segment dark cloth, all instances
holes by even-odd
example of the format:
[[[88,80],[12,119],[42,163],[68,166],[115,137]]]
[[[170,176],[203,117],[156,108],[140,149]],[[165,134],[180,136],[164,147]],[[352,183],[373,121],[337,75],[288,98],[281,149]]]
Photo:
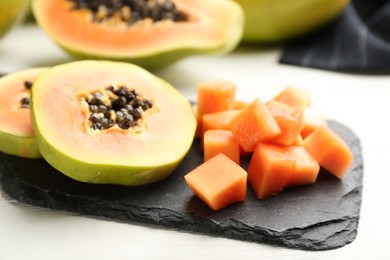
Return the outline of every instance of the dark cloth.
[[[322,29],[288,44],[283,53],[280,62],[288,64],[337,71],[361,73],[373,73],[390,74],[390,0],[356,0],[351,3],[341,15],[338,19]]]

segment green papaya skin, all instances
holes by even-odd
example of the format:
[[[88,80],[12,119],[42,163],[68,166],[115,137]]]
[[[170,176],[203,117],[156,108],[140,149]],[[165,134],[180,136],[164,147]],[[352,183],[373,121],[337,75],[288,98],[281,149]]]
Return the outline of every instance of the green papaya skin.
[[[211,6],[207,0],[197,0],[196,5],[201,5],[204,10],[199,9],[195,9],[193,13],[204,12],[195,19],[205,19],[200,21],[197,28],[197,21],[191,21],[190,23],[195,25],[195,29],[203,30],[202,27],[206,24],[210,30],[214,30],[206,40],[198,36],[196,43],[186,41],[188,35],[183,35],[174,32],[175,38],[170,39],[169,44],[153,44],[154,38],[148,36],[150,40],[146,40],[147,50],[143,49],[138,50],[138,46],[133,47],[120,53],[105,46],[99,49],[92,49],[90,45],[94,45],[93,39],[89,44],[85,44],[85,40],[78,36],[65,36],[58,31],[51,25],[52,21],[45,8],[50,9],[46,7],[48,0],[33,0],[32,5],[32,9],[37,23],[48,35],[51,39],[69,54],[77,59],[94,59],[120,61],[129,62],[150,70],[156,70],[176,62],[187,57],[197,55],[223,55],[231,52],[237,47],[241,40],[243,32],[244,14],[241,6],[233,0],[212,0],[212,7],[218,10],[223,18],[219,19],[208,10]],[[169,26],[176,27],[175,23],[166,23],[167,29]],[[197,35],[197,31],[190,27],[193,32],[191,35]],[[126,33],[124,29],[123,37],[129,37]],[[186,5],[192,4],[192,1],[187,1]],[[165,38],[164,34],[157,37]],[[161,23],[156,27],[161,26],[166,27]],[[135,37],[133,33],[130,37]],[[153,32],[154,29],[148,29]]]
[[[16,24],[23,19],[24,16],[28,8],[29,2],[29,0],[1,0],[0,3],[0,39],[6,35],[12,28]]]
[[[38,145],[34,137],[23,137],[0,131],[0,151],[4,153],[17,156],[26,158],[35,159],[42,158],[41,154],[39,150]]]
[[[183,159],[191,147],[195,133],[196,121],[190,102],[168,83],[135,65],[127,63],[107,61],[85,60],[87,61],[77,61],[53,67],[42,74],[36,81],[32,90],[31,109],[32,122],[39,149],[44,159],[61,173],[75,180],[82,182],[100,184],[114,184],[132,186],[142,186],[160,181],[168,177]],[[52,95],[61,94],[61,98],[75,104],[75,93],[66,91],[62,86],[79,85],[80,79],[72,77],[81,77],[93,86],[110,85],[117,79],[122,84],[128,85],[127,79],[137,77],[136,82],[150,82],[156,95],[151,97],[154,101],[157,111],[146,119],[147,130],[138,136],[122,135],[120,141],[114,144],[106,140],[104,136],[109,134],[110,129],[95,133],[86,133],[81,126],[85,119],[78,119],[71,116],[72,120],[60,125],[55,124],[57,118],[62,117],[67,118],[67,111],[60,108],[56,111],[51,108],[45,109]],[[170,122],[167,126],[169,130],[161,134],[161,126],[152,127],[157,117],[157,122]],[[63,137],[63,134],[58,134],[66,123],[69,128],[71,140]],[[94,144],[94,150],[88,149],[87,141],[103,137],[99,142],[92,141]],[[104,77],[95,82],[95,77],[90,75],[99,75],[106,73]],[[140,93],[145,92],[145,85],[135,89]],[[90,85],[80,84],[84,87],[76,91],[85,91]],[[168,110],[179,111],[174,116]],[[57,103],[53,106],[60,107],[65,106]],[[132,149],[141,143],[141,148]],[[75,138],[80,135],[85,138]],[[110,151],[116,151],[114,156]],[[151,119],[153,115],[155,119]]]
[[[344,9],[351,0],[235,0],[244,8],[245,20],[243,39],[244,42],[272,43],[285,41],[297,37],[314,30],[322,26],[336,18]]]
[[[16,156],[33,159],[42,158],[31,125],[29,108],[24,108],[20,107],[21,98],[29,96],[30,92],[25,85],[26,80],[32,83],[39,74],[46,70],[46,68],[32,68],[16,72],[0,77],[0,152]]]

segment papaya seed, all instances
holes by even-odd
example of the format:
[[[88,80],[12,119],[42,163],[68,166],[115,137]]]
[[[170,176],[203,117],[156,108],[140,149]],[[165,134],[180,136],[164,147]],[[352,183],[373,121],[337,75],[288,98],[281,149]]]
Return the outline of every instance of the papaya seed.
[[[153,105],[152,101],[148,98],[140,97],[135,89],[130,90],[125,86],[115,87],[111,85],[104,88],[105,91],[96,91],[81,95],[79,99],[82,104],[86,104],[86,109],[90,113],[88,118],[90,122],[90,127],[94,130],[104,130],[116,126],[125,130],[134,127],[138,125],[138,120],[142,119],[144,111],[151,109]]]
[[[66,0],[71,3],[70,10],[75,11],[83,9],[87,9],[92,13],[92,22],[103,22],[112,20],[126,23],[130,26],[142,20],[151,20],[152,22],[156,22],[164,20],[170,20],[176,22],[188,21],[187,15],[176,7],[172,0]]]

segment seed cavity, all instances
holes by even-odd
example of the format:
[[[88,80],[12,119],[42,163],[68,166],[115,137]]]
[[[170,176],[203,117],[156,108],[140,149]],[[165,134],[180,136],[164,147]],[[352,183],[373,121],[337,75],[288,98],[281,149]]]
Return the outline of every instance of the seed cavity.
[[[116,126],[125,130],[137,127],[138,126],[146,111],[152,108],[153,104],[151,100],[140,95],[139,95],[135,89],[129,90],[129,88],[123,85],[116,87],[110,85],[101,90],[94,91],[90,93],[80,95],[79,97],[83,107],[86,107],[89,124],[92,130],[105,130]]]
[[[146,20],[150,20],[153,22],[157,22],[165,20],[168,20],[176,22],[183,22],[188,20],[188,16],[183,12],[177,9],[176,5],[174,4],[172,0],[66,0],[71,3],[70,10],[88,10],[92,13],[92,22],[108,22],[113,23],[117,22],[124,23],[130,26],[140,21]]]
[[[30,106],[30,97],[28,96],[29,97],[24,97],[20,99],[20,104],[21,108],[26,108],[27,110]],[[24,81],[24,85],[25,89],[29,90],[28,91],[28,95],[30,95],[30,91],[32,87],[33,83],[34,82],[29,81],[25,80],[27,81]]]

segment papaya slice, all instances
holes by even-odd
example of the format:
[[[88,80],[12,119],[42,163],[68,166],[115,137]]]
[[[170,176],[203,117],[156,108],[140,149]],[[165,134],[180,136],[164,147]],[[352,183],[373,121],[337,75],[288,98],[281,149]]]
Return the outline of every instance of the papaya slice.
[[[286,104],[293,106],[299,111],[304,111],[305,109],[306,108],[310,106],[311,99],[310,92],[306,90],[294,87],[286,87],[286,88],[276,95],[273,99],[283,103]]]
[[[275,119],[282,131],[279,135],[272,139],[271,142],[279,144],[287,145],[291,145],[295,141],[297,137],[300,133],[303,127],[303,122],[304,116],[303,112],[298,110],[294,107],[271,99],[265,103],[266,106],[272,115]]]
[[[193,141],[196,127],[196,120],[189,101],[170,85],[138,66],[126,63],[103,61],[76,61],[51,68],[37,79],[32,90],[32,111],[33,125],[39,141],[39,147],[44,158],[55,168],[64,174],[76,180],[91,183],[105,183],[135,186],[150,184],[166,178],[177,166],[188,151]]]
[[[128,61],[149,69],[156,69],[181,59],[190,55],[226,53],[234,49],[241,39],[243,28],[243,12],[241,7],[233,1],[219,0],[198,0],[132,1],[116,0],[102,2],[94,1],[68,0],[34,0],[33,5],[33,11],[38,24],[54,41],[75,57]]]
[[[234,138],[230,130],[209,130],[205,132],[203,141],[204,145],[204,161],[208,160],[220,153],[222,153],[228,157],[233,161],[240,165],[240,147],[238,143]]]
[[[202,164],[184,176],[186,182],[194,193],[212,209],[216,211],[226,207],[236,202],[240,202],[245,201],[247,188],[247,175],[246,171],[222,153],[220,153]]]
[[[275,137],[281,133],[281,129],[272,115],[264,103],[257,97],[251,104],[244,108],[231,120],[230,127],[234,137],[239,143],[245,152],[249,152],[253,151],[256,145],[261,142],[265,142],[270,140]]]
[[[229,130],[230,123],[233,118],[238,114],[240,110],[227,110],[225,111],[217,112],[204,115],[203,114],[202,121],[202,131],[203,135],[207,130]]]
[[[353,155],[349,148],[341,137],[336,134],[333,130],[326,126],[321,126],[304,139],[304,146],[314,159],[317,160],[320,165],[327,170],[336,177],[340,179],[344,176],[347,171],[352,163],[353,159]]]
[[[0,151],[9,154],[27,158],[40,158],[41,156],[35,138],[30,116],[30,111],[29,107],[30,101],[30,90],[33,83],[40,73],[47,69],[44,68],[33,68],[10,74],[1,78],[0,79]]]

